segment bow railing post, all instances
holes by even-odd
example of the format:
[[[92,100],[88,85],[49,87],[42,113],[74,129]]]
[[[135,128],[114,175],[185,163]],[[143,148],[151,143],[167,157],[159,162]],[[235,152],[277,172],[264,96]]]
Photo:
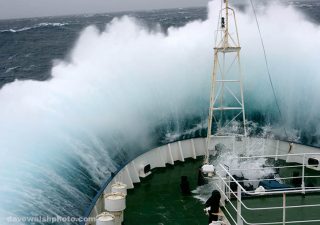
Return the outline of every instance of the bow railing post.
[[[282,220],[283,224],[284,225],[286,224],[286,194],[284,191],[283,196],[283,222]]]
[[[241,187],[239,184],[237,187],[237,225],[243,225],[243,221],[241,217],[242,216],[241,213],[241,206],[242,202],[241,195]]]

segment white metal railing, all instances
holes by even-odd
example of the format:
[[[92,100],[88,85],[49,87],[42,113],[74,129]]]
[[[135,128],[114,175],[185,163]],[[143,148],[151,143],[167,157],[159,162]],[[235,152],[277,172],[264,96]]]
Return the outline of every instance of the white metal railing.
[[[273,155],[257,156],[241,157],[233,158],[238,160],[241,159],[267,158],[290,157],[292,156],[301,157],[302,164],[286,166],[270,166],[262,168],[254,168],[238,169],[226,168],[226,166],[221,164],[219,166],[222,171],[217,173],[220,182],[214,184],[221,193],[223,197],[223,207],[225,211],[234,224],[241,225],[245,224],[250,225],[264,225],[283,224],[312,223],[316,223],[320,224],[320,219],[311,219],[305,218],[299,221],[287,221],[287,209],[302,208],[320,207],[320,204],[311,204],[295,205],[287,206],[287,194],[300,193],[304,194],[307,192],[320,192],[320,186],[316,187],[305,187],[305,178],[320,178],[320,176],[305,176],[306,156],[320,156],[320,153],[302,153],[300,154]],[[290,180],[296,178],[301,178],[301,188],[268,189],[264,192],[247,191],[232,175],[231,171],[250,170],[259,170],[270,169],[270,168],[274,169],[291,168],[301,168],[302,172],[301,176],[286,177],[280,178],[259,179],[243,180],[247,182],[267,180]],[[250,211],[269,210],[282,210],[282,221],[272,222],[264,221],[266,222],[258,223],[249,222],[245,219],[241,209],[243,208]],[[282,195],[282,206],[266,207],[249,207],[242,201],[242,193],[251,196]],[[236,214],[236,219],[235,217],[226,206],[225,201],[227,201]],[[231,183],[235,183],[237,187],[236,192],[231,189]],[[236,200],[236,207],[232,202],[232,198]],[[225,176],[221,175],[221,172],[225,174]]]

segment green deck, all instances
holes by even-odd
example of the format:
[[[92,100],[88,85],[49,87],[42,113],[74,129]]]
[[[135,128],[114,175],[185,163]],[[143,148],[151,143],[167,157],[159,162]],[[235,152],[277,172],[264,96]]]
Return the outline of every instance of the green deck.
[[[197,187],[197,171],[203,160],[199,159],[197,160],[188,160],[184,163],[176,162],[174,166],[169,165],[165,168],[159,168],[152,170],[152,175],[142,180],[142,183],[136,184],[134,189],[128,191],[127,202],[127,208],[125,212],[125,225],[139,225],[143,224],[148,225],[202,225],[207,224],[207,218],[203,211],[203,204],[198,200],[190,196],[183,196],[180,192],[180,176],[187,176],[190,183],[191,191]]]
[[[206,225],[208,219],[203,210],[204,206],[200,201],[191,196],[183,196],[180,192],[180,176],[187,176],[192,190],[196,189],[197,185],[197,171],[202,162],[202,159],[193,160],[189,158],[185,163],[175,162],[174,166],[169,165],[165,168],[159,168],[152,170],[152,175],[142,180],[141,183],[135,185],[134,189],[128,191],[127,202],[127,208],[125,211],[125,225],[138,225],[142,224],[151,225]],[[262,211],[249,211],[243,208],[242,209],[244,217],[249,223],[254,223],[277,222],[282,221],[282,209]],[[305,220],[306,218],[315,220],[320,219],[320,207],[314,207],[310,208],[305,208],[287,209],[286,215],[287,221]],[[264,197],[244,199],[244,203],[249,207],[267,207],[282,206],[282,196],[264,196]],[[305,195],[297,194],[287,196],[287,205],[312,204],[320,204],[320,195],[313,194]],[[291,223],[294,225],[319,225],[319,222],[311,223]],[[234,215],[234,211],[229,204],[228,208]],[[313,176],[315,171],[308,170]]]
[[[251,211],[247,210],[242,207],[242,212],[243,216],[247,221],[249,223],[264,223],[281,222],[283,218],[282,209],[265,210],[257,211]],[[300,208],[286,209],[286,218],[287,222],[292,221],[299,221],[304,220],[308,217],[308,220],[320,220],[320,207],[313,207],[311,208]],[[250,198],[243,201],[247,207],[282,207],[282,195],[280,196],[272,196],[274,197],[267,196],[256,198]],[[296,194],[294,195],[288,195],[286,203],[289,206],[303,204],[319,204],[320,200],[320,195],[311,194],[303,196],[300,194]],[[319,225],[320,222],[312,222],[308,223],[289,223],[295,225]],[[230,212],[234,212],[230,205],[226,208],[230,209]],[[236,207],[236,203],[234,202],[234,206]]]

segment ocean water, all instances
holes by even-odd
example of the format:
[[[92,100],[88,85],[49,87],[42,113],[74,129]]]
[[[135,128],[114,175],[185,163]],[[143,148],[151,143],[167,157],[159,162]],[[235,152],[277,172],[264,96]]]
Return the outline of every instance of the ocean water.
[[[38,18],[0,21],[0,159],[0,224],[6,224],[9,216],[78,217],[82,216],[105,181],[119,168],[129,160],[153,147],[176,140],[206,135],[206,122],[212,60],[217,2],[211,2],[208,8],[199,8],[113,13],[59,17]],[[319,98],[320,70],[318,63],[318,52],[320,48],[320,5],[318,1],[286,1],[282,3],[271,3],[258,5],[258,13],[279,101],[284,117],[279,119],[266,74],[259,40],[251,9],[246,5],[238,5],[240,33],[243,50],[243,64],[245,75],[247,115],[253,130],[252,135],[258,135],[266,130],[278,138],[287,139],[283,134],[283,126],[287,128],[291,140],[310,145],[320,146],[319,112],[320,108]],[[20,224],[33,224],[28,221]]]
[[[1,62],[0,71],[0,86],[17,79],[26,80],[24,79],[46,80],[50,78],[50,72],[54,60],[65,58],[71,50],[81,31],[88,26],[94,25],[103,30],[105,27],[113,18],[128,15],[139,19],[147,26],[153,27],[160,23],[164,31],[171,26],[183,26],[188,22],[193,20],[206,18],[206,8],[194,8],[192,9],[183,9],[163,10],[140,12],[131,12],[111,13],[92,15],[71,16],[9,20],[0,21],[0,45],[1,49],[0,58]]]

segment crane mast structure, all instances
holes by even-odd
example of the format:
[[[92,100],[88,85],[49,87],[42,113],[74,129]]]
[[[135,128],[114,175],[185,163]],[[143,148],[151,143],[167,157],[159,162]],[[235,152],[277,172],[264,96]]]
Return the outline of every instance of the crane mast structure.
[[[247,136],[247,135],[243,89],[243,78],[240,60],[240,50],[241,50],[237,24],[235,13],[234,9],[230,8],[229,4],[229,0],[222,0],[221,5],[221,9],[219,15],[218,28],[216,32],[214,52],[214,62],[211,80],[211,86],[210,103],[208,120],[207,143],[207,147],[205,159],[205,164],[209,164],[209,154],[211,143],[211,138],[214,136]],[[235,131],[230,133],[227,129],[236,120],[240,121],[240,124]],[[213,136],[213,128],[216,130]]]

